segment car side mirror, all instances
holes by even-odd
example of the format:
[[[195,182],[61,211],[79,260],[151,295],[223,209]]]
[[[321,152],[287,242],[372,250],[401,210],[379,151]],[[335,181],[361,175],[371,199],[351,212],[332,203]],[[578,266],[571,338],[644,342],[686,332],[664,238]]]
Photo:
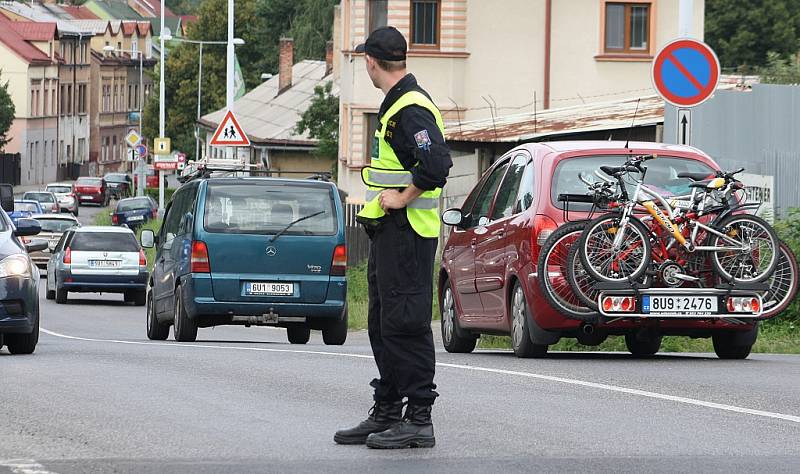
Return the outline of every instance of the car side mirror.
[[[144,229],[146,230],[142,230],[140,238],[141,244],[143,248],[153,248],[155,245],[155,235],[153,231],[149,229]]]
[[[36,252],[41,251],[48,249],[49,245],[48,241],[44,239],[33,239],[33,240],[25,244],[25,248],[28,253]]]
[[[454,208],[444,211],[441,218],[444,224],[452,226],[461,227],[464,218],[463,214],[461,210],[457,208]]]
[[[0,205],[4,211],[9,213],[14,211],[14,199],[13,186],[9,184],[0,184]]]
[[[22,237],[23,236],[31,236],[39,234],[41,231],[41,226],[39,222],[34,219],[26,218],[21,218],[17,220],[15,232],[14,230],[14,235]]]

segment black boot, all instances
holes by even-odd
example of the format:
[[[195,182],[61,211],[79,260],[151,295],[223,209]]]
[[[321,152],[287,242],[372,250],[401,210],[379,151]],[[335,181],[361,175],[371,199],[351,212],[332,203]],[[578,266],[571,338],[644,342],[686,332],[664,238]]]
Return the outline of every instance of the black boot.
[[[402,401],[376,401],[372,408],[370,409],[368,418],[354,428],[337,431],[334,436],[334,441],[339,444],[364,444],[369,434],[382,432],[402,420],[402,410],[404,405]]]
[[[434,431],[431,419],[431,405],[413,405],[409,404],[402,422],[394,425],[382,432],[372,434],[367,437],[366,445],[371,448],[384,449],[396,449],[420,447],[433,447],[435,443]]]

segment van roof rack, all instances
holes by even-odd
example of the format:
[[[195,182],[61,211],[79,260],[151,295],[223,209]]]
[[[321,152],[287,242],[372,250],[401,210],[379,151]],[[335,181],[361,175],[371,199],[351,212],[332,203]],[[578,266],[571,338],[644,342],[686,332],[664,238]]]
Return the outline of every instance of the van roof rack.
[[[228,176],[240,172],[247,172],[252,176],[264,176],[271,177],[273,173],[286,174],[305,174],[307,179],[322,181],[331,181],[332,177],[332,173],[328,171],[307,171],[285,170],[274,170],[264,169],[262,165],[246,163],[242,160],[218,159],[205,159],[197,161],[191,161],[187,163],[184,169],[177,178],[180,183],[185,183],[195,179],[203,179],[215,176],[220,177]]]

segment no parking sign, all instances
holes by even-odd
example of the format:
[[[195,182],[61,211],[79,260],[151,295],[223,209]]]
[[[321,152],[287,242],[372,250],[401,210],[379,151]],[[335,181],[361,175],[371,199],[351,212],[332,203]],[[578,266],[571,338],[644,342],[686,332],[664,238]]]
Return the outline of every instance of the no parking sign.
[[[691,39],[678,39],[666,45],[657,55],[653,62],[652,69],[652,78],[655,89],[664,100],[678,107],[694,107],[704,102],[712,96],[718,85],[720,77],[720,64],[714,51],[705,43]]]

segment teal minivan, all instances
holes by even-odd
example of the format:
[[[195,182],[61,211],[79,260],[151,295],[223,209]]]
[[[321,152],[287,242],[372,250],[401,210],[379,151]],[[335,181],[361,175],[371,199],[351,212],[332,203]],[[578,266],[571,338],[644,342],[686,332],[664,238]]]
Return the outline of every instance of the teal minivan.
[[[311,329],[321,330],[325,344],[340,345],[346,341],[348,320],[346,301],[347,286],[345,276],[347,262],[343,205],[337,188],[333,183],[323,180],[244,177],[195,179],[183,185],[175,194],[167,207],[163,223],[158,235],[148,230],[141,232],[142,247],[157,249],[147,295],[147,337],[153,340],[166,340],[172,324],[175,341],[196,341],[198,329],[220,325],[277,326],[286,328],[289,342],[301,345],[309,341]]]

